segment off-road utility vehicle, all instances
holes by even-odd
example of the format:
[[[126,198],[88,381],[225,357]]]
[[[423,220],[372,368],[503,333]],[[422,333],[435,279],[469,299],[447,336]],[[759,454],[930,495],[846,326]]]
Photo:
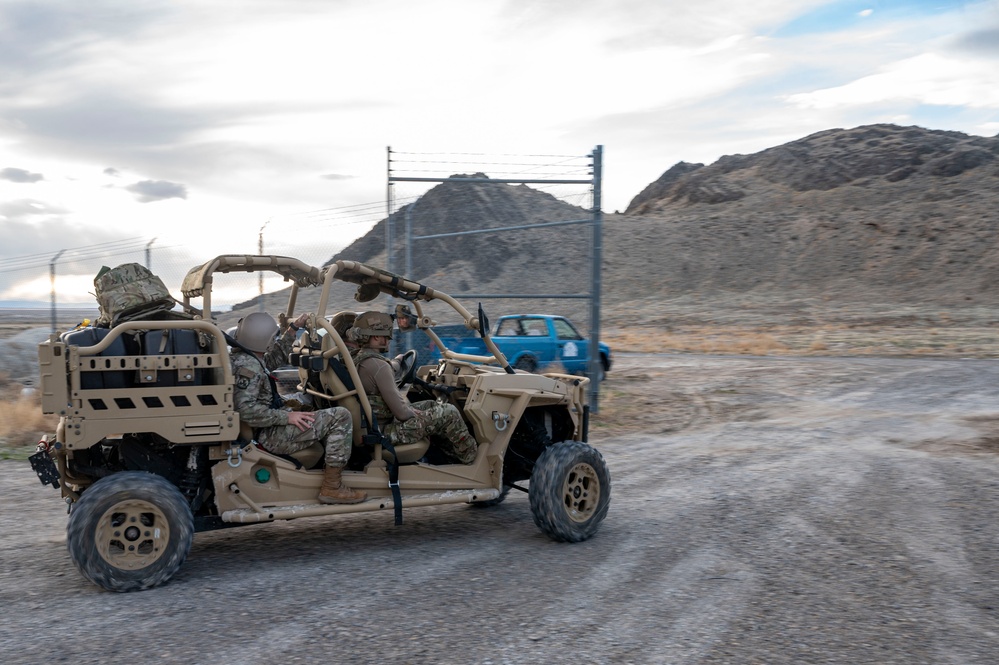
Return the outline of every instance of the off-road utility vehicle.
[[[169,580],[186,558],[196,531],[279,520],[380,510],[393,511],[398,524],[409,508],[454,503],[496,505],[513,487],[527,492],[535,524],[555,541],[581,541],[593,535],[608,511],[611,478],[601,454],[587,443],[586,378],[559,374],[534,374],[514,370],[491,341],[482,307],[474,316],[450,296],[419,283],[361,263],[342,260],[321,269],[289,257],[223,255],[190,270],[181,287],[183,312],[53,335],[39,346],[43,412],[61,415],[56,434],[43,440],[31,461],[42,482],[58,487],[69,506],[68,547],[72,559],[85,578],[109,590],[128,591],[153,587]],[[299,375],[298,391],[310,396],[315,409],[338,404],[352,411],[355,449],[343,477],[346,486],[367,492],[367,501],[352,505],[325,505],[316,500],[323,477],[321,443],[287,458],[271,454],[253,442],[234,409],[228,338],[212,315],[212,286],[218,273],[272,271],[292,282],[286,315],[292,321],[300,289],[321,289],[317,307],[299,334],[290,359]],[[437,462],[429,441],[393,447],[378,429],[348,349],[335,324],[337,312],[327,310],[336,279],[358,285],[354,298],[364,303],[384,294],[397,301],[396,320],[402,329],[419,328],[440,346],[440,362],[416,368],[413,351],[401,356],[397,378],[412,399],[443,399],[457,406],[479,445],[477,458],[470,466]],[[480,331],[492,356],[468,356],[447,349],[433,331],[432,308],[452,306],[470,330]]]

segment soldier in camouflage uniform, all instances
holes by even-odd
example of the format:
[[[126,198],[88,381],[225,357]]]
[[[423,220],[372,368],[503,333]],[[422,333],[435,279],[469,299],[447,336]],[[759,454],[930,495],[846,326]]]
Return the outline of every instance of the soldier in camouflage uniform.
[[[441,447],[443,452],[463,464],[471,464],[476,460],[477,443],[468,430],[457,408],[452,404],[429,400],[411,404],[397,387],[392,363],[381,354],[387,350],[392,334],[392,318],[387,314],[370,310],[359,315],[348,332],[350,338],[360,347],[353,355],[361,383],[384,435],[395,445],[404,445],[435,435],[447,441]]]
[[[341,406],[313,411],[293,411],[286,408],[268,371],[286,363],[297,331],[307,320],[305,313],[290,324],[275,341],[279,326],[270,315],[262,312],[253,312],[241,320],[235,334],[236,341],[243,349],[236,347],[230,355],[235,382],[233,402],[242,422],[254,427],[254,438],[264,449],[274,453],[289,454],[306,448],[320,440],[325,448],[325,463],[324,478],[318,498],[321,503],[357,503],[366,499],[366,494],[346,487],[342,484],[342,470],[350,456],[352,441],[352,423],[349,411]]]

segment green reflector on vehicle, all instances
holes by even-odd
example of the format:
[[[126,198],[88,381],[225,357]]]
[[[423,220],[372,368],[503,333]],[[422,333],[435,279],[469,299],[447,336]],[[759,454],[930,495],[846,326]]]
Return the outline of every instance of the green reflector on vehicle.
[[[270,479],[271,475],[269,470],[265,469],[258,469],[255,473],[255,479],[260,483],[266,483]]]

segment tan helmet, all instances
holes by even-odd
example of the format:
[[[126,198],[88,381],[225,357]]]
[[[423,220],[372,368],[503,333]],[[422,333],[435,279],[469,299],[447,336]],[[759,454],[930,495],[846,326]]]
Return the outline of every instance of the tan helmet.
[[[340,335],[344,340],[348,340],[348,330],[352,327],[357,316],[356,313],[348,311],[343,311],[335,314],[330,321],[332,326]]]
[[[391,316],[385,313],[376,311],[367,311],[358,315],[355,320],[353,325],[348,332],[351,339],[360,344],[366,344],[371,336],[384,336],[391,339],[392,337],[393,322]]]
[[[253,312],[240,320],[236,330],[235,340],[245,347],[253,352],[266,352],[268,348],[275,338],[278,331],[278,324],[272,316],[264,312]]]

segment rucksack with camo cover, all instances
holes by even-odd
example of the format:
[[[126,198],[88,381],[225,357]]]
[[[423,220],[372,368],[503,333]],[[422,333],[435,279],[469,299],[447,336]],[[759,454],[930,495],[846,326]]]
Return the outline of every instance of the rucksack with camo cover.
[[[126,321],[153,318],[158,314],[171,311],[176,303],[161,279],[144,266],[137,263],[126,263],[113,268],[103,266],[94,280],[95,294],[99,307],[99,316],[95,325],[102,327],[110,327]]]

